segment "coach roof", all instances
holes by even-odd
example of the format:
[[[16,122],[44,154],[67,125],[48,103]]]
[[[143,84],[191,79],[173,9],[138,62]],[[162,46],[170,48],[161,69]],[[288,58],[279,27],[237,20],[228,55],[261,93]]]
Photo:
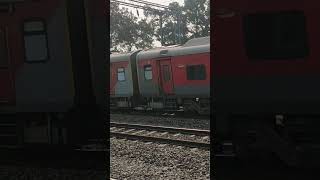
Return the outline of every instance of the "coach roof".
[[[208,37],[203,37],[191,39],[184,44],[183,46],[186,47],[194,46],[203,45],[210,44],[210,36],[206,36]]]
[[[130,60],[130,56],[137,52],[141,51],[139,50],[135,50],[137,51],[133,51],[128,53],[122,53],[110,54],[110,62],[117,62],[128,61]]]
[[[157,49],[153,49],[139,52],[137,56],[137,60],[144,60],[148,59],[148,60],[157,58],[168,57],[180,56],[184,55],[193,54],[197,54],[210,52],[210,44],[204,44],[206,45],[190,46],[185,47],[183,46],[173,47]]]

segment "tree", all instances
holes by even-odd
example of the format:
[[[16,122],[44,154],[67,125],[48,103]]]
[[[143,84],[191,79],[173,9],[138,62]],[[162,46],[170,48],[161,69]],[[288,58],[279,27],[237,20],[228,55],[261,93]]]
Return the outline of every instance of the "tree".
[[[163,18],[162,27],[162,33],[161,32],[160,23],[160,19],[161,13],[152,11],[146,11],[145,16],[152,19],[151,22],[155,30],[155,36],[158,41],[161,41],[161,33],[163,35],[163,39],[164,45],[183,44],[188,40],[195,37],[202,37],[210,35],[210,11],[209,0],[185,0],[184,6],[180,6],[177,2],[170,3],[167,10],[162,13],[162,20]]]
[[[210,34],[210,1],[208,0],[185,0],[184,10],[185,10],[187,18],[188,24],[190,24],[189,31],[190,34],[191,32],[191,37],[200,37],[209,36]]]
[[[148,10],[144,11],[145,19],[138,19],[133,13],[129,12],[127,8],[120,8],[118,3],[112,2],[110,4],[110,44],[111,50],[118,51],[130,51],[134,49],[140,49],[151,48],[155,38],[156,40],[161,42],[163,36],[163,45],[183,44],[188,40],[195,37],[202,37],[210,35],[210,9],[209,0],[185,0],[184,6],[180,6],[177,2],[170,3],[167,10],[162,11],[158,11],[154,9],[146,7]],[[162,29],[161,26],[161,19],[162,21]]]
[[[150,23],[155,27],[155,31],[154,36],[155,36],[157,40],[161,42],[161,37],[163,34],[163,45],[167,45],[180,44],[185,42],[187,38],[186,34],[187,34],[188,30],[187,29],[186,18],[184,15],[183,7],[178,4],[177,2],[174,2],[169,4],[168,9],[163,11],[156,11],[148,10],[150,11],[145,11],[145,16],[152,19]],[[160,28],[161,26],[161,17],[162,19],[162,29]]]
[[[150,23],[148,23],[146,19],[143,19],[136,24],[137,26],[136,28],[137,40],[135,43],[135,47],[140,49],[151,48],[152,48],[154,32],[154,28],[152,27]]]
[[[141,49],[148,48],[152,47],[153,39],[153,29],[151,25],[144,19],[139,21],[137,17],[132,14],[134,13],[129,12],[127,8],[120,8],[118,3],[112,2],[110,4],[110,51],[131,51],[134,49]]]

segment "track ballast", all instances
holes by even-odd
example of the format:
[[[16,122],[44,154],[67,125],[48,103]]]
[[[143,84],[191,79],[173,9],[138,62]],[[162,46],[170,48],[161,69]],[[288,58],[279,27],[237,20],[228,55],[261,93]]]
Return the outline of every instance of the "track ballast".
[[[208,130],[193,129],[181,128],[170,127],[156,126],[136,124],[121,123],[111,122],[110,125],[110,133],[111,137],[122,138],[133,140],[146,141],[151,142],[155,142],[167,144],[205,149],[210,150],[210,131]]]

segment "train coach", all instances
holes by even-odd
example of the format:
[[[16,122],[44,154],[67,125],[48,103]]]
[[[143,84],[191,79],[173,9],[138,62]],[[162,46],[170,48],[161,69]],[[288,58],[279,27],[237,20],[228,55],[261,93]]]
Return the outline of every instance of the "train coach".
[[[313,157],[307,155],[313,155],[319,152],[319,147],[320,87],[319,83],[320,71],[319,50],[319,36],[320,24],[318,23],[319,7],[317,1],[265,1],[247,0],[236,2],[230,0],[216,1],[214,8],[215,16],[215,26],[213,34],[214,43],[213,86],[215,110],[215,123],[216,152],[225,153],[228,146],[232,144],[237,157],[248,160],[251,155],[260,153],[265,157],[273,154],[289,165],[295,166],[310,162]]]
[[[110,89],[109,93],[110,97],[110,107],[123,108],[131,108],[135,105],[131,104],[134,103],[133,97],[136,97],[138,92],[137,80],[135,64],[136,60],[136,55],[140,50],[129,53],[115,54],[110,55]]]
[[[41,1],[23,0],[0,0],[0,106],[0,147],[10,147],[17,148],[32,145],[52,145],[74,147],[93,139],[105,137],[102,128],[100,135],[98,129],[104,126],[103,115],[106,99],[103,85],[106,81],[105,74],[105,54],[106,20],[104,10],[105,5],[103,1],[87,0],[80,1],[66,0],[45,0]]]
[[[202,114],[208,114],[210,111],[210,50],[209,37],[192,39],[182,46],[169,47],[159,48],[142,51],[136,51],[131,53],[111,55],[111,71],[110,92],[112,104],[118,108],[123,107],[149,109],[168,109],[175,110],[182,109],[186,111],[195,111]]]

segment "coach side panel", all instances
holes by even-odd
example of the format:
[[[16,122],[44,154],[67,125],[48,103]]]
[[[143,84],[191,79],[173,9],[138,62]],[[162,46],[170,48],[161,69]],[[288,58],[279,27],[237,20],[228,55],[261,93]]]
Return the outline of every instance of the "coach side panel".
[[[111,74],[110,81],[110,96],[113,97],[131,97],[133,94],[133,90],[131,67],[130,69],[131,64],[127,61],[124,61],[120,62],[114,62],[110,63],[110,76]]]
[[[257,112],[266,113],[320,113],[317,108],[320,104],[320,86],[318,82],[320,75],[319,70],[320,68],[319,51],[317,51],[320,27],[317,19],[319,8],[313,5],[314,1],[294,1],[290,4],[283,2],[260,2],[251,0],[247,0],[247,4],[243,5],[237,4],[230,5],[222,4],[215,6],[217,11],[224,8],[235,9],[240,9],[227,16],[218,15],[215,19],[216,25],[214,32],[215,38],[214,49],[216,50],[214,56],[214,84],[217,108],[222,111],[230,111],[237,113]],[[233,39],[231,43],[225,39]]]
[[[159,96],[160,94],[160,87],[159,72],[159,68],[158,61],[154,59],[148,60],[139,60],[141,59],[137,60],[137,68],[138,76],[139,90],[142,96],[150,97],[153,96]]]
[[[59,1],[59,3],[50,15],[43,16],[35,14],[25,15],[21,24],[28,21],[35,22],[35,23],[28,26],[35,26],[29,28],[39,28],[37,23],[42,22],[46,27],[43,33],[46,36],[46,40],[42,39],[45,36],[29,36],[26,28],[22,30],[24,41],[22,41],[25,51],[25,56],[23,64],[20,68],[17,69],[15,87],[16,85],[16,105],[18,111],[36,111],[40,112],[47,111],[67,111],[73,104],[73,99],[74,95],[73,88],[73,79],[70,53],[69,49],[67,29],[66,12],[64,1]],[[48,54],[39,54],[39,51],[43,51]]]
[[[199,96],[210,97],[210,53],[203,53],[201,54],[195,54],[180,56],[172,57],[172,71],[174,83],[174,91],[175,95],[182,96]]]
[[[94,92],[96,99],[97,104],[105,109],[107,95],[105,91],[105,85],[107,82],[107,78],[105,75],[108,69],[106,60],[107,54],[106,56],[107,38],[107,22],[106,1],[96,0],[85,0],[86,10],[86,21],[87,25],[88,41],[90,53],[91,62],[92,78]]]

